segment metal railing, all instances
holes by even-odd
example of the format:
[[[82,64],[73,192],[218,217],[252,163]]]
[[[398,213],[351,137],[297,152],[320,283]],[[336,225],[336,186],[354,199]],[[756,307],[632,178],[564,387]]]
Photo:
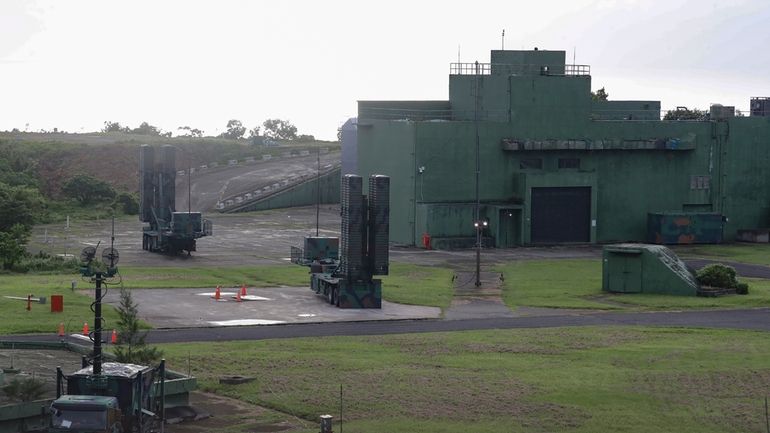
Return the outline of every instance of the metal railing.
[[[505,109],[485,110],[476,111],[472,110],[446,109],[425,110],[419,109],[407,109],[369,106],[359,111],[359,119],[426,122],[469,121],[476,120],[492,122],[511,122],[511,111]],[[639,108],[598,108],[594,107],[588,113],[589,119],[599,121],[658,121],[663,120],[669,111],[676,111],[676,109],[666,109],[654,110]],[[747,109],[736,109],[734,117],[757,116],[762,114],[756,112],[752,113]],[[698,110],[704,114],[700,117],[681,121],[706,121],[710,120],[709,110]]]
[[[370,106],[359,109],[359,118],[366,119],[377,119],[394,120],[405,119],[418,121],[421,120],[453,120],[453,110],[449,109],[412,109],[384,107],[375,107]]]
[[[590,69],[590,65],[565,64],[565,75],[570,76],[591,76]]]
[[[523,64],[505,64],[477,63],[450,63],[450,75],[490,75],[494,72],[509,75],[541,75],[564,76],[590,76],[590,65],[577,65],[573,64],[557,65]]]
[[[510,118],[510,114],[508,110],[479,110],[477,113],[473,110],[459,110],[455,109],[433,110],[397,109],[382,107],[367,107],[366,110],[359,110],[359,119],[369,119],[403,121],[440,122],[451,121],[464,121],[473,120],[477,115],[479,120],[484,121],[507,122]]]

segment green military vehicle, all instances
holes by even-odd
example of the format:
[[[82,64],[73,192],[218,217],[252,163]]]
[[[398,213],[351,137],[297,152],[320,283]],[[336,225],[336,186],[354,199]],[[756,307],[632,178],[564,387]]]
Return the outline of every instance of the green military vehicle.
[[[109,362],[86,365],[80,370],[68,376],[62,374],[61,369],[57,369],[57,390],[62,390],[66,379],[67,395],[57,391],[57,399],[53,401],[50,408],[51,418],[50,432],[66,433],[144,433],[152,431],[163,419],[165,378],[165,362],[161,361],[160,367],[155,368],[132,364]]]
[[[123,433],[122,416],[117,397],[103,396],[64,395],[53,402],[51,406],[51,426],[48,431],[52,433]]]

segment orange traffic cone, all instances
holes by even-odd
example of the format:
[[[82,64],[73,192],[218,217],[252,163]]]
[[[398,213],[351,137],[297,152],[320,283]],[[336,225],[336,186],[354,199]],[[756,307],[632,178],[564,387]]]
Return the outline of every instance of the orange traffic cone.
[[[216,300],[220,300],[221,296],[221,291],[220,286],[216,286],[215,294],[214,295],[214,299]]]
[[[241,295],[240,291],[239,293],[238,291],[236,294],[236,301],[238,302],[242,302]]]
[[[117,333],[115,329],[112,330],[111,339],[111,344],[117,344]]]
[[[65,336],[64,324],[65,323],[61,322],[58,327],[58,336],[61,337]]]
[[[85,322],[83,327],[82,334],[86,336],[89,336],[89,327],[87,322]]]
[[[246,284],[242,284],[241,289],[240,295],[242,296],[246,296],[247,294]]]

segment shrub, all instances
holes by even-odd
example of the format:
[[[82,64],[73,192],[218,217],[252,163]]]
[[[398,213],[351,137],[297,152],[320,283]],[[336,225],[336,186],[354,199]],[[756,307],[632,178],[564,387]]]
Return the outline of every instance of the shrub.
[[[735,289],[737,294],[748,294],[749,285],[738,281],[734,267],[721,264],[711,264],[704,267],[697,272],[696,277],[700,284],[715,287],[731,289]]]
[[[700,284],[714,287],[727,288],[736,288],[737,285],[736,270],[730,266],[719,264],[711,264],[704,267],[697,272],[696,277]]]
[[[139,211],[139,200],[136,194],[126,192],[122,192],[115,198],[115,208],[118,208],[122,210],[122,212],[128,215],[138,215]]]
[[[51,255],[42,251],[34,255],[23,257],[11,267],[11,271],[20,273],[35,272],[51,272],[55,271],[71,273],[79,272],[79,262],[75,259],[66,259],[62,257]]]
[[[35,379],[34,377],[22,378],[17,377],[13,379],[6,385],[2,388],[7,397],[12,400],[26,402],[40,399],[45,393],[45,383],[43,380]]]
[[[62,186],[62,193],[66,196],[74,199],[83,206],[102,201],[115,199],[116,193],[110,184],[87,174],[78,174],[68,179]]]
[[[739,282],[736,287],[736,293],[742,295],[747,295],[749,291],[749,287],[747,283]]]

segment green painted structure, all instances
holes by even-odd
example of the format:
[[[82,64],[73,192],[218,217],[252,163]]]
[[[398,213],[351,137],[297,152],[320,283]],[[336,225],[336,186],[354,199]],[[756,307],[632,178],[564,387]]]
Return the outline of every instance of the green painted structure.
[[[602,287],[603,291],[617,293],[641,293],[696,296],[700,287],[695,277],[682,260],[668,248],[660,245],[636,244],[619,244],[603,247]]]
[[[659,101],[591,101],[591,78],[589,66],[565,64],[565,51],[491,51],[491,63],[459,63],[450,65],[448,101],[359,101],[357,128],[358,174],[365,177],[377,172],[391,176],[391,242],[419,246],[427,233],[433,247],[474,245],[476,146],[478,136],[480,168],[479,182],[480,218],[490,222],[484,236],[496,247],[539,244],[627,242],[647,240],[649,213],[682,212],[713,213],[725,218],[723,240],[734,241],[738,230],[770,226],[770,116],[735,117],[732,107],[713,106],[711,118],[701,121],[662,121]]]

